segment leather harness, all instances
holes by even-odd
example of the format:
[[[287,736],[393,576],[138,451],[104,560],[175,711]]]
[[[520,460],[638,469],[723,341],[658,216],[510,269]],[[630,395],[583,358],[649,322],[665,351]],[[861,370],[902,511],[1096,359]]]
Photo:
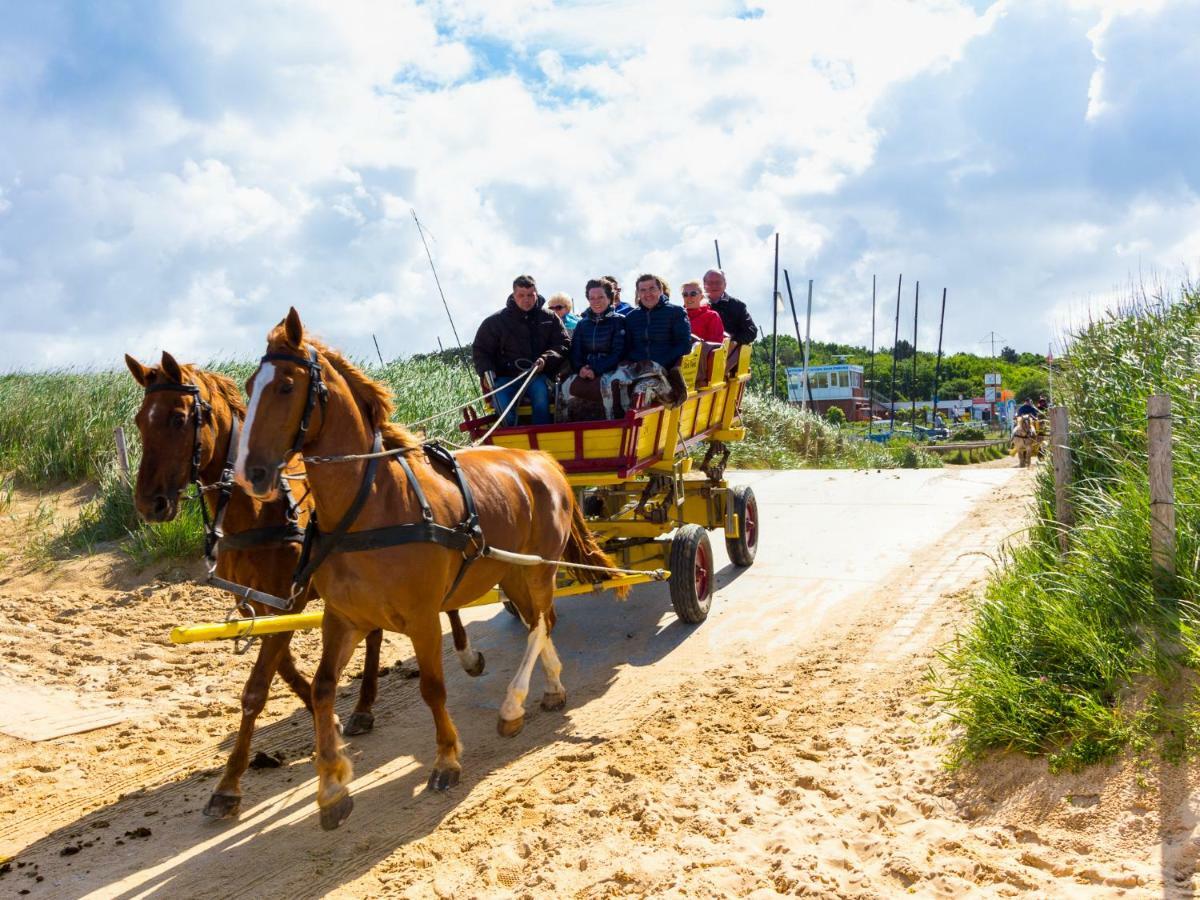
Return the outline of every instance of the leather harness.
[[[332,554],[376,550],[411,543],[431,543],[462,553],[462,562],[450,587],[443,598],[443,605],[459,586],[471,564],[487,553],[487,544],[481,529],[472,490],[453,452],[436,442],[425,442],[395,456],[421,509],[422,521],[356,531],[349,531],[365,506],[378,473],[380,457],[369,458],[355,499],[332,531],[321,532],[315,512],[310,516],[298,565],[292,580],[292,597],[298,596],[324,561]],[[422,451],[434,467],[443,466],[454,479],[463,498],[465,510],[463,519],[451,528],[435,521],[433,510],[405,454]],[[261,362],[286,361],[305,367],[308,373],[309,385],[305,408],[289,454],[301,452],[316,406],[327,403],[328,395],[316,349],[310,347],[306,357],[279,352],[265,355]],[[382,452],[382,433],[377,427],[373,436],[371,454]]]

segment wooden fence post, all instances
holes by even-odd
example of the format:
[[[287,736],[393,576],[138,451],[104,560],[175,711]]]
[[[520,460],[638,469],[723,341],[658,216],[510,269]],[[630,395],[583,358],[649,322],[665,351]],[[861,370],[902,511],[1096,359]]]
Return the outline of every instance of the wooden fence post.
[[[131,484],[127,445],[123,427],[119,426],[114,430],[114,437],[116,442],[117,454],[117,462],[123,479],[127,485]]]
[[[1153,395],[1148,398],[1147,409],[1148,464],[1150,497],[1150,532],[1153,575],[1156,595],[1171,596],[1175,572],[1176,531],[1173,486],[1173,471],[1171,447],[1171,397],[1164,395]]]
[[[1069,543],[1069,529],[1074,524],[1073,513],[1068,490],[1071,480],[1071,458],[1070,454],[1068,412],[1066,406],[1055,406],[1050,409],[1052,462],[1055,486],[1055,515],[1059,528],[1059,543],[1060,553],[1067,554]]]

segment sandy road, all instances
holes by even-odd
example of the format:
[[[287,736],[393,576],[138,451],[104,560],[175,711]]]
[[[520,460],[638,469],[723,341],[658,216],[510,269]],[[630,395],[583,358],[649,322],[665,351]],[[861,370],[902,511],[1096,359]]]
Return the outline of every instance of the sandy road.
[[[944,781],[930,736],[936,723],[920,687],[924,667],[962,609],[961,592],[984,572],[999,540],[1019,528],[1029,476],[1012,469],[951,468],[925,471],[743,473],[758,495],[763,523],[759,560],[748,572],[729,568],[718,545],[719,594],[708,622],[694,629],[675,622],[663,587],[640,587],[627,603],[579,597],[561,602],[557,640],[570,699],[564,714],[531,708],[524,733],[507,741],[494,734],[496,711],[524,643],[520,624],[495,607],[471,611],[467,629],[488,660],[488,673],[472,681],[448,665],[450,705],[465,746],[463,783],[443,797],[425,791],[433,732],[414,681],[393,674],[384,681],[375,733],[353,740],[355,814],[332,836],[317,828],[307,719],[293,712],[262,729],[255,746],[285,753],[288,765],[248,774],[241,819],[216,825],[199,817],[223,749],[217,735],[236,722],[231,710],[209,717],[190,748],[173,742],[164,759],[99,769],[56,804],[33,784],[4,798],[13,816],[0,820],[0,846],[26,865],[0,881],[0,892],[18,888],[36,896],[423,896],[676,894],[682,896],[807,892],[874,895],[908,889],[951,894],[972,890],[1002,894],[1058,883],[1135,890],[1153,875],[1121,867],[1119,849],[1109,866],[1075,867],[1054,842],[1023,848],[1003,820],[1008,813],[978,785]],[[131,754],[137,753],[138,731],[126,729]]]

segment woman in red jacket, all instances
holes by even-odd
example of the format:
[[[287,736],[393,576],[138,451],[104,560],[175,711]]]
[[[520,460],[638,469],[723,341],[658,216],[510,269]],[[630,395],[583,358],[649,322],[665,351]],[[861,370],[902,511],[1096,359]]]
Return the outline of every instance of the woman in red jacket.
[[[721,343],[725,337],[722,321],[718,313],[705,302],[699,281],[693,280],[684,283],[681,288],[683,303],[688,316],[693,337],[708,342]]]

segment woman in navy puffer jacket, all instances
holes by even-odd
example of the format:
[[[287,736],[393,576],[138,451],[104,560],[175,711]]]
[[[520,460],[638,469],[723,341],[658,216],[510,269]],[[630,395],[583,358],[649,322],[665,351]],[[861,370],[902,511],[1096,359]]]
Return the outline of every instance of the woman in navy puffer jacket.
[[[615,370],[623,359],[626,348],[626,319],[612,308],[614,293],[610,283],[597,279],[592,279],[587,283],[586,292],[589,307],[581,316],[573,334],[570,352],[573,367],[582,380],[592,380]]]

